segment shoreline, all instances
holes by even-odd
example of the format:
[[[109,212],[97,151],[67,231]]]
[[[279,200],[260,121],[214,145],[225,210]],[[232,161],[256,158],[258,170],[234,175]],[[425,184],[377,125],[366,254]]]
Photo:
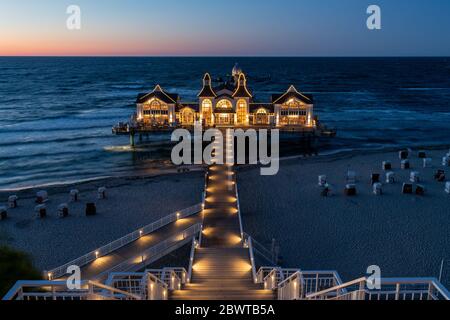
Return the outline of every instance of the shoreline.
[[[78,180],[66,181],[58,181],[15,188],[0,188],[0,197],[3,193],[14,192],[23,193],[45,188],[54,189],[68,187],[73,187],[89,183],[105,181],[107,183],[116,180],[146,179],[160,176],[175,175],[179,173],[174,165],[163,167],[150,169],[155,172],[145,174],[137,172],[115,175],[86,178]],[[279,158],[280,163],[286,163],[293,160],[323,161],[322,160],[332,161],[345,158],[351,158],[363,154],[375,154],[393,152],[408,148],[408,146],[400,147],[389,146],[389,147],[374,149],[348,149],[319,153],[316,155],[293,155]],[[411,147],[414,150],[423,150],[427,151],[440,150],[450,150],[450,145],[442,144],[440,145],[423,145]],[[189,171],[199,171],[204,170],[205,165],[186,165],[180,167],[189,169]],[[252,170],[260,165],[238,165],[238,171]]]

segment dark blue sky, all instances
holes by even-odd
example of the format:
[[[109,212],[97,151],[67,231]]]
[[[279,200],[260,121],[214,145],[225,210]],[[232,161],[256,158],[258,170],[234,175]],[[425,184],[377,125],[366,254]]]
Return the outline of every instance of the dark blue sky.
[[[0,0],[0,55],[219,55],[306,56],[371,56],[450,55],[450,0],[240,0],[75,0],[32,0],[26,1]],[[366,9],[371,4],[378,4],[382,10],[382,31],[369,31],[366,26]],[[79,4],[82,14],[82,28],[78,31],[67,31],[65,22],[67,18],[66,9],[69,4]]]

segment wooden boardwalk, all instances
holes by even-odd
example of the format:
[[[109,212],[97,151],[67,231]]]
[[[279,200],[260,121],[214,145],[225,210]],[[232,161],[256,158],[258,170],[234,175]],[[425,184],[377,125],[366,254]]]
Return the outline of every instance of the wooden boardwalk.
[[[205,204],[201,247],[197,248],[195,252],[191,282],[183,287],[183,290],[175,291],[171,294],[171,299],[180,300],[264,300],[275,299],[272,290],[264,290],[261,284],[254,284],[252,276],[252,267],[249,254],[249,250],[243,247],[240,231],[240,226],[234,182],[234,172],[228,167],[224,165],[214,165],[209,168]]]
[[[146,268],[138,257],[144,252],[154,246],[181,233],[188,228],[194,226],[199,223],[201,223],[201,214],[197,213],[189,217],[178,220],[163,227],[147,235],[143,236],[137,240],[95,260],[81,267],[81,276],[83,280],[91,280],[99,282],[105,281],[111,271],[120,266],[129,270],[139,268],[142,264],[142,268]],[[180,241],[173,241],[174,246],[175,244]],[[61,278],[57,280],[62,280],[65,278]]]

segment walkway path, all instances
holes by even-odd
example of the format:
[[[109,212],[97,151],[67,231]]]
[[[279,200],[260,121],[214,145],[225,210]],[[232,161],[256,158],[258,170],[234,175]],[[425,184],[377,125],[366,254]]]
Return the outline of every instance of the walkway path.
[[[235,188],[234,172],[231,167],[223,165],[214,165],[209,168],[205,204],[201,247],[197,248],[195,252],[191,282],[185,285],[183,290],[174,291],[171,298],[177,300],[238,300],[242,299],[249,300],[262,300],[275,299],[272,290],[264,290],[261,284],[254,284],[252,276],[252,267],[249,254],[249,250],[243,247],[240,231],[240,226]]]
[[[147,235],[143,236],[137,240],[91,262],[81,267],[81,276],[83,280],[94,280],[100,282],[106,280],[110,271],[123,271],[121,270],[113,270],[119,266],[125,263],[131,259],[136,258],[134,263],[137,267],[142,263],[139,257],[142,253],[154,246],[181,233],[188,228],[192,227],[201,222],[201,214],[197,213],[189,217],[181,219],[175,222],[169,224]],[[172,241],[175,246],[179,241],[179,240],[177,241]]]

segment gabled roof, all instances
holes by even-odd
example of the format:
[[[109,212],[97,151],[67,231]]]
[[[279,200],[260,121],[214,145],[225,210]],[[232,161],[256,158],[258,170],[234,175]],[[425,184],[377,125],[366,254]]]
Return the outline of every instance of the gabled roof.
[[[178,94],[173,94],[165,92],[159,85],[156,85],[153,91],[149,93],[143,93],[139,94],[137,98],[136,103],[144,103],[153,98],[156,98],[166,103],[171,104],[176,104],[178,100],[179,96]]]
[[[211,78],[209,74],[207,73],[206,73],[203,79],[203,87],[199,94],[198,93],[198,97],[216,97],[216,94],[212,88],[211,83]]]
[[[287,91],[285,93],[281,94],[273,94],[272,97],[272,103],[275,104],[282,104],[289,100],[293,98],[296,98],[301,101],[307,104],[313,104],[313,96],[300,93],[292,84]]]
[[[216,96],[216,99],[224,98],[228,98],[233,99],[233,96],[230,94],[226,92],[225,92],[221,93],[222,94]]]
[[[216,93],[225,90],[231,92],[231,95],[236,89],[236,87],[232,84],[228,82],[224,82],[213,88]]]
[[[244,74],[242,73],[240,73],[238,80],[237,88],[233,94],[233,97],[240,98],[252,98],[252,95],[247,88],[246,82],[246,78]]]
[[[249,106],[249,112],[251,113],[255,113],[258,109],[262,108],[266,109],[269,113],[273,113],[274,111],[274,105],[270,103],[250,103]]]

